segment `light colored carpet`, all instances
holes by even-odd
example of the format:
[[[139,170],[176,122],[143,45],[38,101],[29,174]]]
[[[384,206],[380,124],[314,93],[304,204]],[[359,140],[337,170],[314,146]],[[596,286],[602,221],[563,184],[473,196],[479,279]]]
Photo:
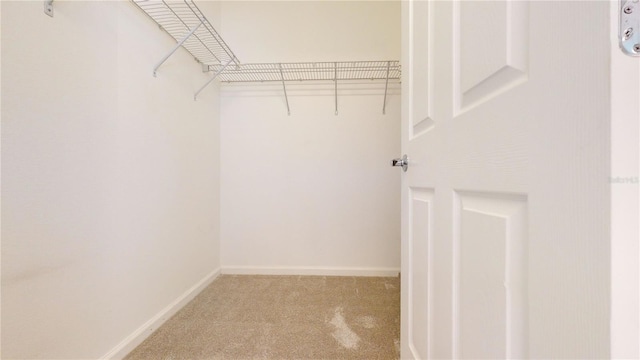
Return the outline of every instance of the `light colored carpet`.
[[[244,276],[222,275],[127,356],[126,360],[147,359],[391,359],[399,359],[400,307],[400,282],[398,277],[334,277],[312,276]]]

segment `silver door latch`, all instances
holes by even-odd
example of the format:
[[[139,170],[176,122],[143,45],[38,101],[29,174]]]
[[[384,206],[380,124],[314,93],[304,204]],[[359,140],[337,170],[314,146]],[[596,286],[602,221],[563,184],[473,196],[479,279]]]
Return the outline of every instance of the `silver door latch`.
[[[397,166],[402,167],[403,171],[406,172],[408,167],[408,159],[406,154],[401,158],[397,158],[392,160],[391,163],[392,166]]]
[[[620,16],[619,23],[619,46],[625,54],[636,57],[640,56],[640,5],[639,0],[621,0]]]

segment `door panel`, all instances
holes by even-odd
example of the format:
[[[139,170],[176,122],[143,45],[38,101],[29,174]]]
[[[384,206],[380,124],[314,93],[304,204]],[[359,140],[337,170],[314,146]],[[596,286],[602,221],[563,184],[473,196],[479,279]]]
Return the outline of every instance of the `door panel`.
[[[430,56],[433,33],[430,29],[432,22],[426,21],[416,21],[412,23],[413,29],[413,40],[415,43],[424,44],[426,51],[418,51],[412,54],[414,62],[425,65],[412,69],[413,74],[412,76],[419,80],[412,82],[412,91],[414,95],[414,101],[412,101],[412,128],[412,136],[418,136],[432,127],[434,123],[431,112],[433,84],[432,78],[428,75],[431,62]],[[418,13],[424,14],[425,18],[429,19],[430,9],[433,3],[425,1],[417,1],[410,4],[414,9]]]
[[[457,343],[454,352],[464,359],[477,359],[524,358],[527,353],[528,340],[527,335],[528,322],[527,285],[527,239],[526,198],[519,196],[490,194],[457,193],[458,202],[454,218],[454,223],[459,235],[454,238],[454,287],[454,304],[457,304],[457,319],[454,314],[454,332]]]
[[[431,247],[431,233],[432,215],[433,189],[410,189],[412,201],[410,210],[412,219],[410,241],[408,245],[411,255],[409,265],[409,285],[408,289],[409,299],[408,307],[410,323],[409,328],[409,345],[413,354],[420,358],[429,358],[430,331],[429,327],[430,321],[431,297],[431,281],[429,277],[432,272],[430,268],[432,261],[430,261]]]
[[[453,3],[454,59],[454,86],[456,90],[456,98],[457,112],[463,111],[467,108],[492,98],[527,79],[529,18],[528,3],[524,1],[464,1]]]
[[[409,156],[409,170],[403,174],[402,293],[402,358],[606,358],[610,349],[609,325],[610,314],[609,169],[609,3],[601,2],[544,1],[403,1],[403,152]],[[589,40],[588,57],[574,34]]]

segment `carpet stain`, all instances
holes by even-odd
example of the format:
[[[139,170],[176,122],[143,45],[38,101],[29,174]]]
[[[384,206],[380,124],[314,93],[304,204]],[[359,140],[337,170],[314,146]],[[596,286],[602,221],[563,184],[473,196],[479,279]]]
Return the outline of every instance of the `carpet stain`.
[[[357,349],[360,341],[360,337],[355,333],[351,329],[346,322],[343,313],[343,307],[337,307],[334,311],[334,315],[329,323],[335,327],[334,331],[332,333],[333,338],[342,346],[348,349]]]
[[[357,318],[356,323],[360,326],[367,329],[371,329],[375,327],[376,327],[376,319],[372,316],[361,316]]]
[[[396,289],[396,287],[392,284],[385,282],[384,285],[386,290]]]

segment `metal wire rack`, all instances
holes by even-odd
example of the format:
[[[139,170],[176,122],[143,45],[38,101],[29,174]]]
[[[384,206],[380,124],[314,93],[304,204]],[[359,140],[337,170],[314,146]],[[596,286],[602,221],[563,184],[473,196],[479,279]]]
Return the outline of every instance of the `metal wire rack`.
[[[401,75],[399,61],[355,61],[353,62],[313,62],[291,63],[267,63],[243,64],[227,68],[218,75],[218,80],[222,82],[247,82],[292,81],[337,80],[399,80]],[[220,69],[221,65],[213,66],[209,69],[216,71]]]
[[[201,11],[192,0],[171,1],[161,0],[131,0],[165,31],[176,40],[177,44],[154,68],[153,73],[155,77],[158,69],[181,45],[198,61],[206,66],[220,65],[225,67],[231,63],[240,64],[240,62],[232,51]],[[210,80],[200,89],[196,95],[210,83]]]
[[[389,80],[400,80],[401,76],[400,61],[352,61],[350,62],[311,62],[289,63],[263,63],[243,64],[231,67],[226,67],[222,65],[209,66],[210,70],[216,71],[216,75],[219,81],[229,83],[266,82],[281,82],[286,102],[288,114],[291,114],[286,89],[286,82],[301,81],[334,81],[335,113],[338,114],[338,101],[337,97],[338,81],[357,80],[385,80],[385,89],[383,105],[383,115],[386,111],[386,100]]]
[[[225,83],[252,82],[281,82],[289,115],[290,111],[285,82],[329,80],[334,82],[335,104],[335,113],[338,114],[338,81],[353,80],[385,80],[385,87],[383,113],[385,113],[388,84],[390,80],[400,80],[401,72],[399,61],[306,62],[292,63],[264,63],[242,64],[196,5],[193,0],[130,0],[172,37],[178,43],[154,66],[153,73],[155,77],[160,66],[181,47],[187,50],[197,62],[203,63],[203,71],[212,71],[216,73],[194,94],[194,100],[202,90],[216,79]]]

